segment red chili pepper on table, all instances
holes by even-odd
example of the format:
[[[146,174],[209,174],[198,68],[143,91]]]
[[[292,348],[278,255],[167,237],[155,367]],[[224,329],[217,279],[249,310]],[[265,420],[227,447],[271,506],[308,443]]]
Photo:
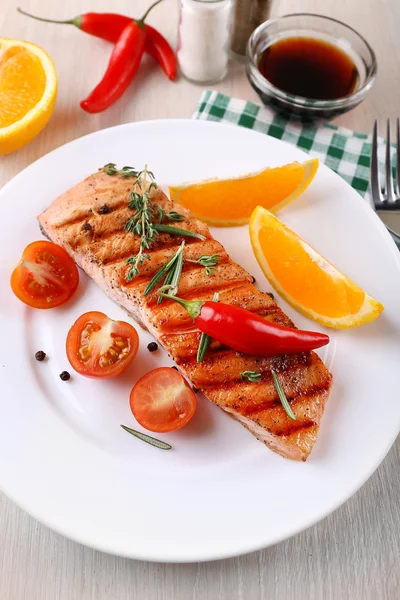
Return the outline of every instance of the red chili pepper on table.
[[[159,294],[165,298],[174,300],[186,309],[199,330],[227,346],[241,353],[266,357],[310,351],[323,346],[329,343],[329,336],[322,333],[294,329],[279,325],[241,308],[226,304],[210,301],[189,301],[160,292]]]
[[[85,100],[81,101],[80,106],[86,111],[90,113],[95,113],[102,112],[114,103],[124,92],[138,70],[144,50],[146,38],[145,19],[151,10],[163,0],[158,0],[152,4],[141,19],[132,21],[124,28],[113,49],[107,69],[101,81]]]
[[[122,32],[125,27],[132,22],[132,18],[122,15],[111,13],[87,13],[80,15],[68,20],[53,20],[36,16],[26,12],[19,8],[17,10],[22,14],[29,17],[43,22],[72,25],[89,34],[110,42],[116,43]],[[145,46],[145,51],[153,57],[160,65],[170,80],[174,80],[177,72],[177,61],[173,50],[165,37],[152,27],[146,24],[145,28],[147,35]]]

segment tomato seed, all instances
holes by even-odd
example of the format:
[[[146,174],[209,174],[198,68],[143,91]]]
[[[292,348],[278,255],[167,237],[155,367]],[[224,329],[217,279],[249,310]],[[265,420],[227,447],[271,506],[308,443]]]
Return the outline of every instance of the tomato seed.
[[[127,346],[127,341],[122,339],[120,340],[115,338],[114,343],[118,348],[126,348]]]

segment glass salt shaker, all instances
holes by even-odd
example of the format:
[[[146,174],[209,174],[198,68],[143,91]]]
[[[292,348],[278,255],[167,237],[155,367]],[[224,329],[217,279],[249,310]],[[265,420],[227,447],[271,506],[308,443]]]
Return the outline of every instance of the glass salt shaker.
[[[226,74],[228,66],[232,0],[180,0],[180,9],[177,56],[181,72],[187,79],[195,83],[209,84],[222,80]]]

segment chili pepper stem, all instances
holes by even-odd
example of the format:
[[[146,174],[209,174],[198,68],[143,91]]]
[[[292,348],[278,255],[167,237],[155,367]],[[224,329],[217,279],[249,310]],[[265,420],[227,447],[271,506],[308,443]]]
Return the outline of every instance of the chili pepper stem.
[[[151,10],[157,5],[164,0],[158,0],[152,4],[147,10],[141,19],[139,19],[135,20],[136,24],[137,24],[142,27],[144,27],[144,22]]]
[[[199,316],[202,308],[205,302],[201,301],[188,301],[173,295],[168,294],[163,292],[166,288],[171,289],[172,286],[164,286],[160,288],[159,293],[158,291],[159,296],[176,301],[179,304],[186,309],[191,318],[194,320]]]
[[[66,24],[73,25],[80,29],[81,28],[82,16],[77,16],[71,19],[67,20],[54,20],[37,16],[27,12],[18,7],[17,10],[19,13],[29,17],[36,20],[49,23],[62,24]]]

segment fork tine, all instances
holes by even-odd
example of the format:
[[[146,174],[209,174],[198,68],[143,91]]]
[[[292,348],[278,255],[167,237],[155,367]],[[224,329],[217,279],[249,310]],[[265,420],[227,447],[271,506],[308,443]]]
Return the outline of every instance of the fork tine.
[[[396,153],[396,181],[397,191],[396,189],[397,196],[400,196],[400,120],[398,117],[397,119],[397,128]]]
[[[395,202],[395,196],[394,192],[392,172],[391,155],[391,150],[390,127],[390,119],[388,119],[387,122],[386,150],[385,168],[386,180],[386,185],[385,189],[386,193],[386,198],[389,203]]]
[[[373,131],[371,154],[370,182],[372,199],[375,206],[381,205],[383,198],[380,185],[379,171],[378,160],[378,122],[379,121],[375,120]]]

